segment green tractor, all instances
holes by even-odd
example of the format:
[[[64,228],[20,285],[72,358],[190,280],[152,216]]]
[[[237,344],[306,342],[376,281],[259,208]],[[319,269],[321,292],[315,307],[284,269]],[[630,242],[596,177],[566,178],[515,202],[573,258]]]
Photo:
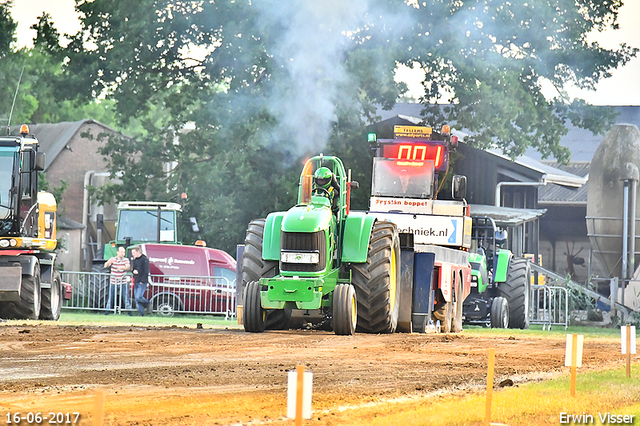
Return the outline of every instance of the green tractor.
[[[469,258],[472,269],[471,286],[471,293],[463,303],[464,323],[489,325],[493,328],[516,328],[525,329],[529,327],[530,291],[531,280],[530,269],[530,263],[527,259],[515,257],[510,250],[501,248],[507,241],[506,231],[497,229],[495,222],[489,217],[477,216],[472,218],[472,247],[470,251]]]
[[[395,224],[376,220],[375,215],[350,211],[349,204],[350,189],[357,188],[357,182],[351,182],[340,158],[320,155],[309,159],[304,166],[299,183],[298,204],[287,211],[271,213],[266,218],[252,221],[248,226],[242,260],[243,306],[242,311],[244,328],[248,332],[261,332],[267,329],[287,329],[301,322],[319,327],[331,327],[337,335],[352,335],[356,330],[371,333],[393,333],[397,326],[399,310],[398,295],[400,272],[400,256],[399,235]]]
[[[88,307],[100,309],[105,307],[107,303],[109,290],[109,269],[104,267],[105,262],[116,255],[119,246],[130,247],[134,245],[149,243],[168,244],[180,244],[179,225],[182,207],[178,203],[166,202],[134,201],[124,201],[118,203],[118,219],[115,225],[115,239],[103,245],[98,253],[98,258],[93,260],[91,281],[88,292]],[[100,218],[97,225],[100,242],[103,230],[110,235],[104,223]]]

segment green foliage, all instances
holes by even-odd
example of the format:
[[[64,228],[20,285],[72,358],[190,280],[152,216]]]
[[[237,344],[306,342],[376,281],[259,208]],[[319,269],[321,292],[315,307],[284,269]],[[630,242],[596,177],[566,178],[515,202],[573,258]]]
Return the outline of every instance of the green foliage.
[[[568,285],[569,305],[569,312],[577,311],[590,310],[594,310],[596,306],[595,300],[585,292],[583,291],[582,287],[578,286]]]
[[[17,28],[17,23],[11,18],[10,10],[14,2],[10,0],[0,2],[0,58],[4,57],[11,52],[11,45],[15,40],[15,32]]]
[[[63,73],[63,64],[66,60],[59,42],[59,35],[49,14],[44,13],[31,28],[37,30],[33,48],[14,49],[11,45],[15,40],[16,23],[12,20],[9,10],[11,2],[0,3],[0,58],[2,58],[2,71],[0,75],[0,98],[7,100],[0,107],[0,122],[4,125],[8,124],[11,113],[12,102],[15,96],[16,100],[11,118],[11,124],[34,123],[52,123],[64,121],[77,121],[89,117],[110,126],[115,126],[115,102],[111,100],[102,100],[88,99],[84,101],[66,99],[69,88],[70,81]]]
[[[436,1],[422,3],[415,13],[423,19],[418,19],[408,42],[410,48],[404,63],[421,67],[427,73],[425,102],[432,102],[424,109],[430,123],[435,126],[455,122],[457,128],[470,129],[469,143],[480,148],[496,146],[514,159],[529,147],[534,147],[545,157],[552,155],[563,163],[569,159],[568,151],[559,145],[559,139],[566,133],[565,122],[597,132],[604,132],[612,122],[612,115],[596,116],[594,108],[580,101],[570,102],[563,88],[568,84],[594,89],[596,81],[610,75],[610,70],[629,61],[638,50],[623,44],[618,50],[607,50],[586,41],[587,33],[615,23],[621,2],[584,1],[580,7],[574,1],[560,1],[553,4],[539,1],[511,3],[496,0],[484,2],[480,9],[475,2],[444,3]],[[541,92],[544,81],[557,89],[557,98],[547,101]],[[442,110],[432,103],[444,100],[454,105]]]

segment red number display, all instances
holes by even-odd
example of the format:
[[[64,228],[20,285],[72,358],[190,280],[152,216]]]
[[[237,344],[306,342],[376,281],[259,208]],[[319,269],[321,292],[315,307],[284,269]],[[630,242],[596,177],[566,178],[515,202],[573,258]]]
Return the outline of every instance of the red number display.
[[[428,160],[432,160],[436,169],[437,169],[441,166],[444,159],[443,146],[436,144],[431,145],[423,144],[389,144],[383,146],[383,157],[385,158],[418,162]]]

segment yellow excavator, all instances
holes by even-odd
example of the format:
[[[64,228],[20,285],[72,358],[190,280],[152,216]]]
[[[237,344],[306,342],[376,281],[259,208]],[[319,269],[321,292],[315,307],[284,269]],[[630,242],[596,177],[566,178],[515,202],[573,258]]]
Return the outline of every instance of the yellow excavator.
[[[36,319],[55,320],[59,318],[64,294],[68,290],[62,282],[60,273],[56,269],[56,217],[57,205],[53,194],[38,191],[38,172],[44,170],[45,162],[44,153],[38,151],[39,144],[37,138],[29,133],[28,126],[22,125],[19,135],[0,137],[0,319]]]

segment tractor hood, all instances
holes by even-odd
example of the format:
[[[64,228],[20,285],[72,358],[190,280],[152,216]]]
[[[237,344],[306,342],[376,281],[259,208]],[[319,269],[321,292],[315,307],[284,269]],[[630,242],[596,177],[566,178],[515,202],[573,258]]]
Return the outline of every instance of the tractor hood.
[[[476,253],[470,253],[469,256],[469,261],[471,265],[473,270],[478,270],[481,268],[486,270],[486,259],[484,255]]]
[[[263,259],[279,261],[280,257],[281,232],[295,232],[312,233],[329,229],[334,216],[332,212],[327,199],[317,201],[315,196],[311,204],[298,205],[285,212],[276,212],[272,213],[267,216],[264,231],[262,253]]]
[[[306,232],[310,233],[325,230],[329,228],[333,216],[327,199],[323,197],[312,197],[312,204],[304,205],[299,205],[292,208],[286,212],[283,218],[281,230],[285,232]],[[321,198],[318,200],[315,198]]]

